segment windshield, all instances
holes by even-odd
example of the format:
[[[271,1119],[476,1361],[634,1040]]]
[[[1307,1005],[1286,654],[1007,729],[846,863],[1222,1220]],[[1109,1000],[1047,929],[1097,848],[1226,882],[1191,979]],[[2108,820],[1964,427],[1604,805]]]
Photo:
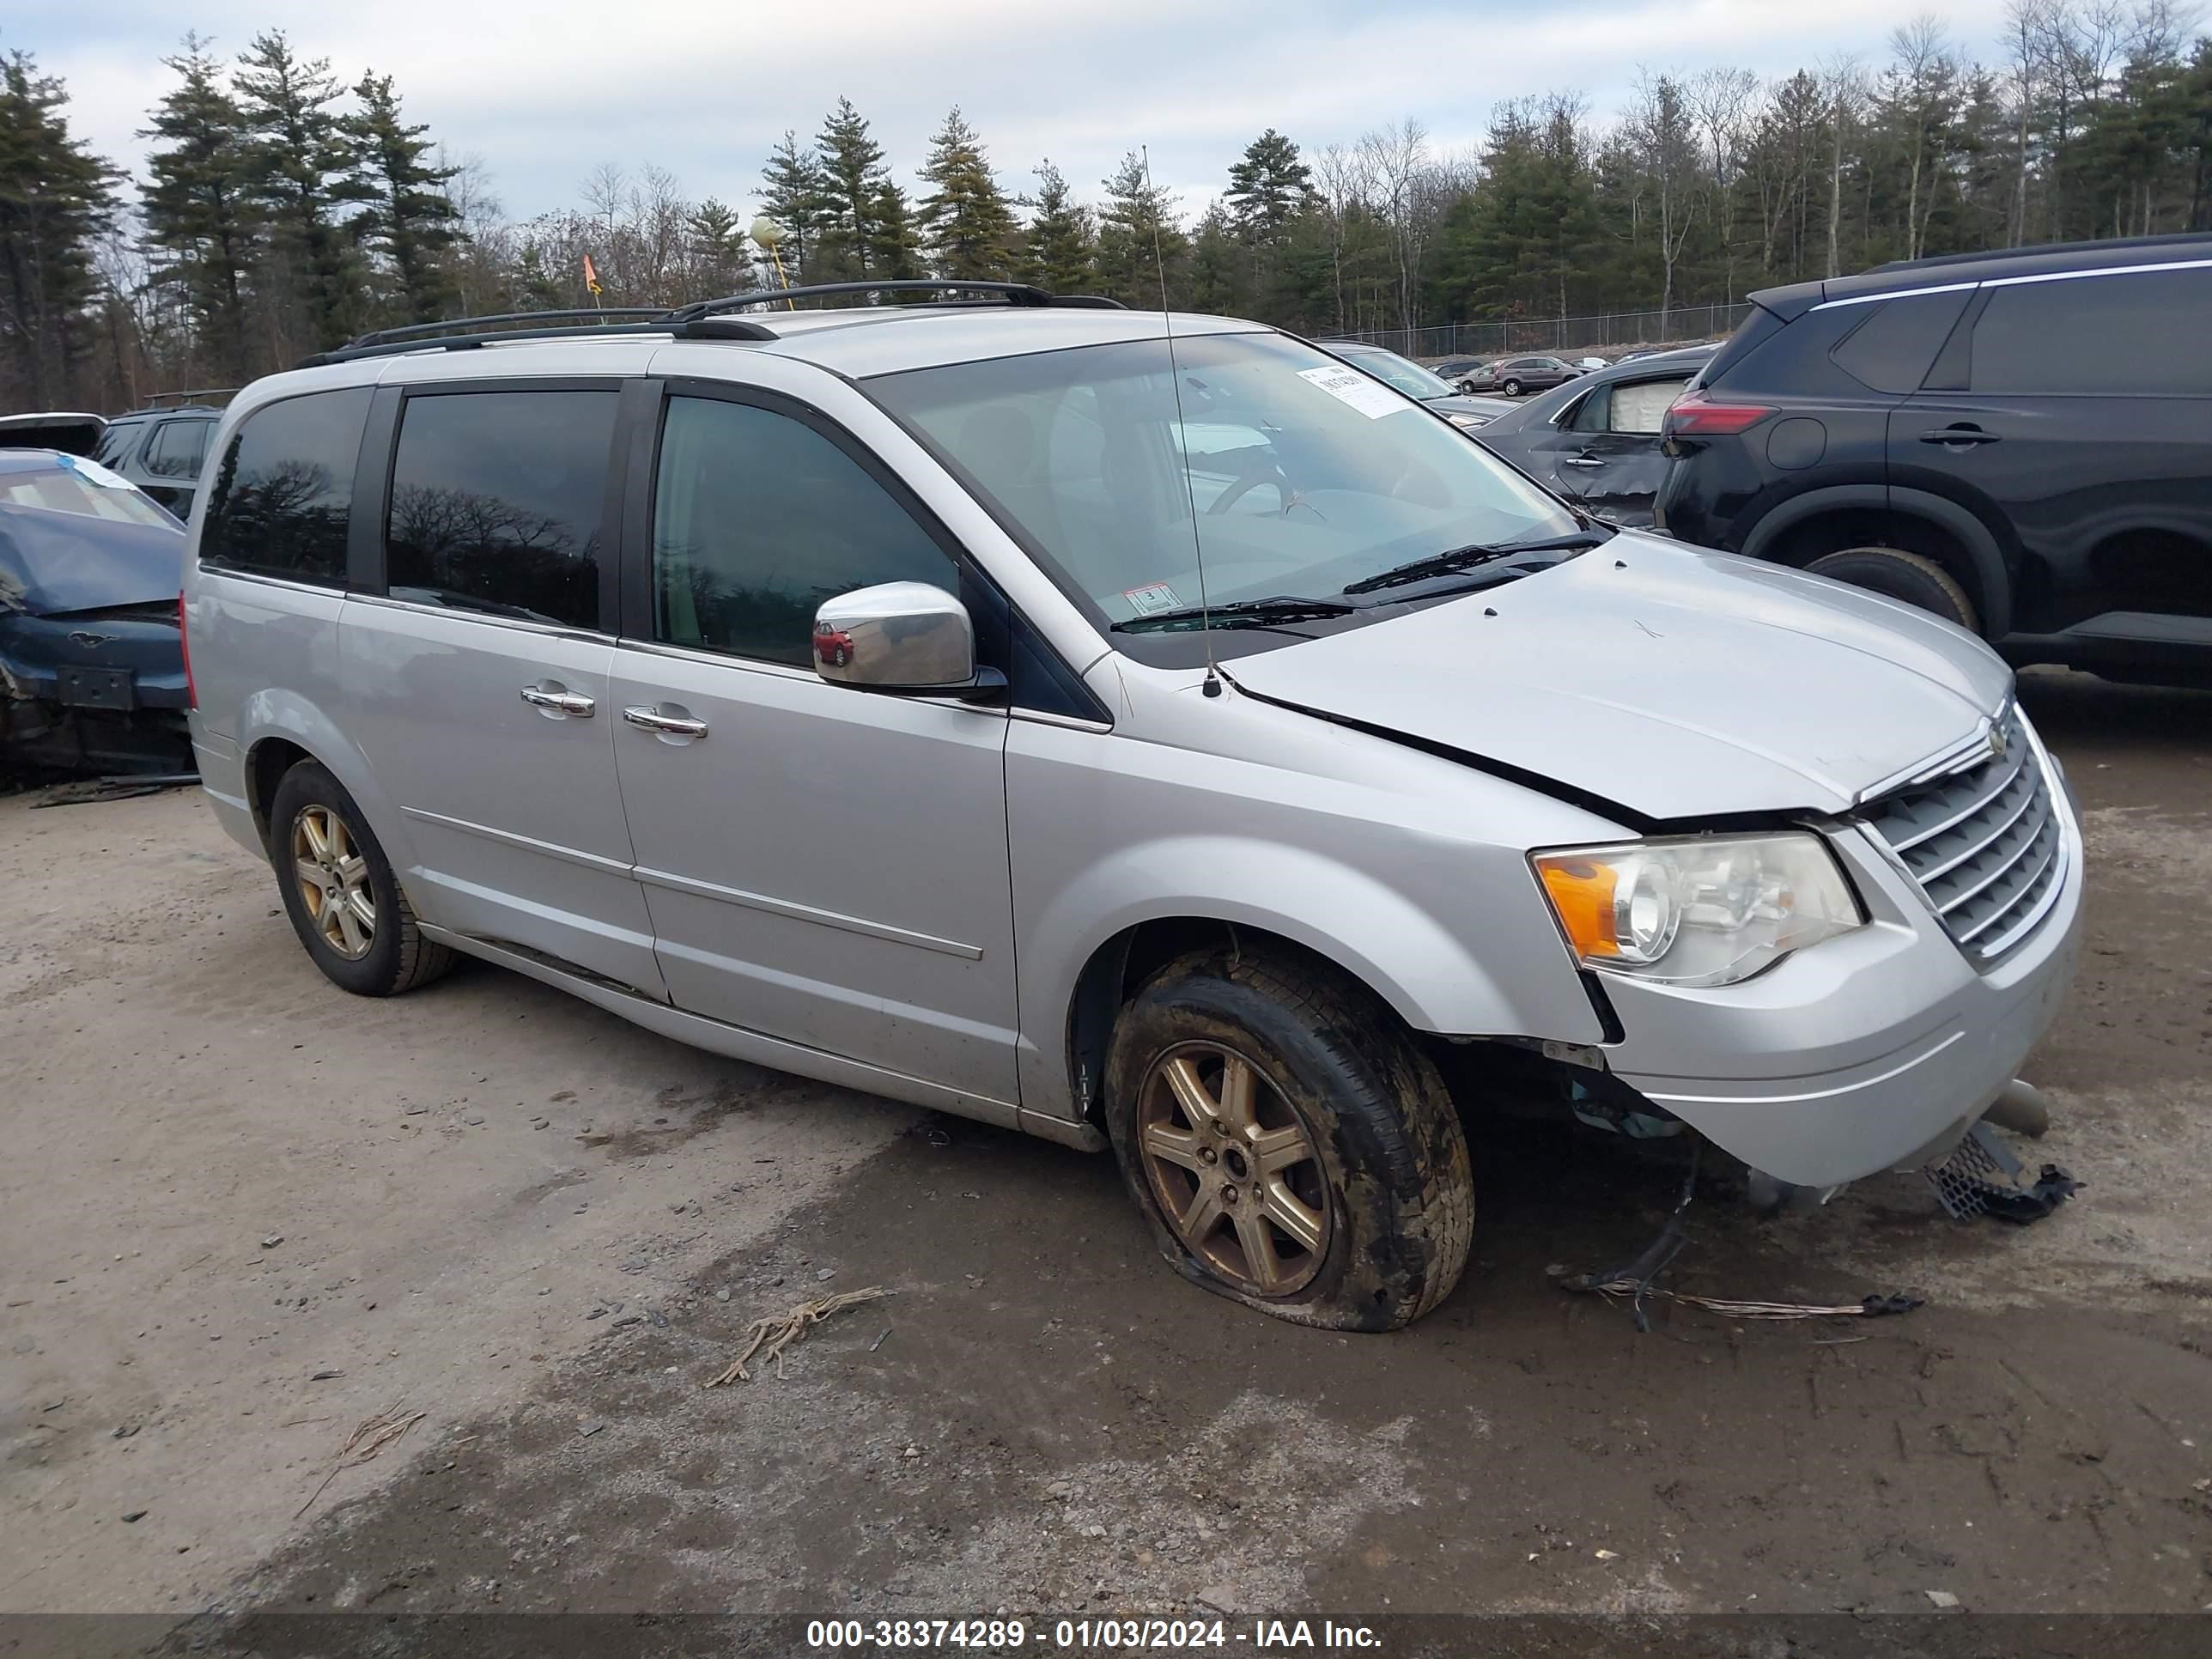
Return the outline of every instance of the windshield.
[[[0,474],[0,503],[65,513],[120,522],[177,528],[177,520],[129,484],[104,469],[88,469],[85,463],[65,464],[58,469],[27,473]]]
[[[1405,393],[1424,401],[1456,394],[1456,388],[1427,369],[1385,349],[1372,347],[1354,348],[1340,346],[1336,349],[1341,356]]]
[[[1197,605],[1201,551],[1209,605],[1285,597],[1335,599],[1366,579],[1471,544],[1516,543],[1571,534],[1579,522],[1566,507],[1411,400],[1304,343],[1277,334],[1250,332],[1177,337],[1181,416],[1165,341],[1126,342],[911,371],[871,379],[866,389],[959,470],[1100,627]],[[1390,589],[1392,603],[1421,598],[1419,588]]]

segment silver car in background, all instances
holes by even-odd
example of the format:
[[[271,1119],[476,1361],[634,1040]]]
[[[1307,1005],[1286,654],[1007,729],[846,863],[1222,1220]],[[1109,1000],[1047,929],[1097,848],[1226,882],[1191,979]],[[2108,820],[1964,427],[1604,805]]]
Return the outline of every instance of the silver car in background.
[[[1940,1158],[2004,1086],[2050,1019],[2074,966],[2083,871],[2075,811],[1997,658],[1966,633],[1866,592],[1596,524],[1387,386],[1275,331],[1215,318],[1135,313],[1009,288],[979,303],[738,314],[757,295],[562,338],[374,341],[249,387],[224,412],[184,579],[196,749],[212,810],[239,842],[269,860],[304,948],[333,982],[368,996],[412,989],[466,951],[702,1048],[1114,1154],[1166,1258],[1194,1282],[1282,1317],[1339,1328],[1389,1329],[1435,1306],[1462,1274],[1473,1228],[1469,1133],[1506,1097],[1627,1133],[1701,1134],[1782,1187],[1814,1189]]]

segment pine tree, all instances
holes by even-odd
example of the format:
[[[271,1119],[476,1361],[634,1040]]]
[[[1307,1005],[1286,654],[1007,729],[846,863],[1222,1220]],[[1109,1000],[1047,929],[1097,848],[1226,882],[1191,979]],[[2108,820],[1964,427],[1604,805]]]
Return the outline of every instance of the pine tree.
[[[732,209],[718,199],[711,197],[700,203],[687,216],[685,228],[694,283],[693,298],[720,297],[754,285],[744,246],[746,234]]]
[[[404,123],[392,77],[365,74],[355,89],[362,109],[344,125],[354,145],[355,182],[366,205],[350,226],[356,241],[378,252],[389,262],[394,290],[388,310],[400,323],[436,321],[455,295],[440,256],[460,239],[457,214],[444,189],[457,170],[425,161],[432,149],[425,125]]]
[[[827,187],[817,155],[801,148],[795,131],[787,130],[763,172],[760,210],[786,234],[776,252],[785,276],[793,285],[808,280],[817,252],[817,242],[826,207]]]
[[[1297,145],[1271,127],[1250,143],[1230,172],[1230,185],[1225,196],[1235,231],[1247,244],[1273,245],[1290,220],[1304,207],[1311,189],[1310,168],[1301,161]]]
[[[1188,240],[1176,220],[1172,198],[1152,184],[1143,159],[1134,151],[1128,153],[1113,177],[1104,181],[1109,198],[1102,211],[1097,260],[1103,288],[1108,295],[1135,308],[1158,308],[1162,303],[1164,284],[1170,296],[1177,288]]]
[[[1227,208],[1217,200],[1202,215],[1193,235],[1188,302],[1194,310],[1217,314],[1238,315],[1251,313],[1254,291],[1247,254]]]
[[[90,344],[92,329],[86,313],[97,287],[91,257],[91,239],[112,221],[114,172],[70,135],[62,111],[68,95],[59,79],[40,75],[29,55],[17,51],[0,62],[0,338],[11,361],[15,396],[33,407],[50,406],[74,392],[77,364]]]
[[[1016,226],[1012,212],[992,172],[981,143],[955,106],[935,136],[921,177],[937,188],[920,203],[919,221],[938,275],[947,277],[1005,281],[1011,274]]]
[[[249,185],[246,131],[243,112],[220,81],[218,63],[196,35],[186,35],[182,54],[162,60],[181,82],[157,104],[140,137],[155,141],[148,161],[151,180],[143,197],[148,241],[155,254],[151,280],[179,289],[210,356],[206,369],[220,380],[241,381],[249,376],[247,305],[250,289],[249,267],[258,256],[263,227]]]
[[[809,280],[854,281],[888,273],[877,270],[875,254],[883,239],[878,220],[888,178],[880,148],[871,137],[868,124],[847,99],[842,99],[827,118],[817,142],[821,215],[816,245],[816,270],[810,270]]]
[[[356,175],[349,137],[333,104],[343,95],[326,59],[301,59],[295,54],[282,30],[257,35],[233,78],[248,133],[247,173],[252,190],[271,228],[273,247],[289,266],[289,285],[311,343],[320,348],[338,345],[354,331],[357,321],[359,273],[351,246],[337,218],[342,205],[362,200],[367,191]]]
[[[906,195],[896,184],[886,179],[878,183],[871,216],[866,247],[870,276],[882,279],[912,279],[925,276],[922,242]]]
[[[1064,177],[1048,158],[1036,169],[1038,189],[1033,202],[1035,215],[1027,228],[1025,249],[1021,267],[1023,280],[1057,294],[1088,293],[1097,283],[1096,222],[1090,209],[1074,201]]]
[[[1245,246],[1249,280],[1237,283],[1238,310],[1272,309],[1275,300],[1277,253],[1292,219],[1304,209],[1311,194],[1311,172],[1301,160],[1297,145],[1271,127],[1253,141],[1230,171],[1224,228]]]

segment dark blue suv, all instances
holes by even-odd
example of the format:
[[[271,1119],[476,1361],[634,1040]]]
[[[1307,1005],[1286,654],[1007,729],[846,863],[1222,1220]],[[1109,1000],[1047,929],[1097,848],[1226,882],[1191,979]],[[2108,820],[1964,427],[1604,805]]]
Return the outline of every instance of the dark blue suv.
[[[2212,237],[2198,234],[2058,246],[1889,265],[1860,276],[1754,294],[1752,314],[1666,415],[1669,468],[1656,508],[1659,524],[1682,539],[1810,569],[1933,611],[1986,637],[2014,664],[2059,663],[2123,680],[2212,684]]]

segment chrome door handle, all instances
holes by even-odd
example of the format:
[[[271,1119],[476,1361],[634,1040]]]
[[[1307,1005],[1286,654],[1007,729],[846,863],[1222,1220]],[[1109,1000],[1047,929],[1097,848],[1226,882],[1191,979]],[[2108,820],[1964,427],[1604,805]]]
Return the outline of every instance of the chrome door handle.
[[[565,691],[549,692],[534,686],[526,686],[520,691],[521,700],[532,706],[579,718],[592,716],[595,709],[594,699],[580,694]]]
[[[1600,468],[1607,464],[1603,459],[1587,456],[1577,456],[1565,459],[1562,464],[1567,465],[1585,468]]]
[[[708,732],[708,724],[702,719],[663,714],[652,707],[625,707],[623,716],[625,721],[654,732],[691,738],[703,738]]]

